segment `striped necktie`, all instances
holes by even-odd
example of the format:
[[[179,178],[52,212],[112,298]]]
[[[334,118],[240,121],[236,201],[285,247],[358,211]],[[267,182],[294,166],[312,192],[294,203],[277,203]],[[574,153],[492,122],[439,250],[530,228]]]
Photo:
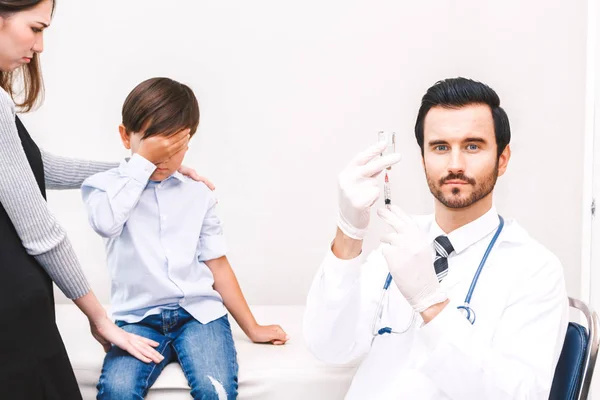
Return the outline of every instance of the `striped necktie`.
[[[436,253],[434,264],[435,271],[439,281],[446,277],[448,270],[448,262],[447,257],[454,252],[454,249],[448,238],[442,235],[437,237],[434,241],[434,245]]]

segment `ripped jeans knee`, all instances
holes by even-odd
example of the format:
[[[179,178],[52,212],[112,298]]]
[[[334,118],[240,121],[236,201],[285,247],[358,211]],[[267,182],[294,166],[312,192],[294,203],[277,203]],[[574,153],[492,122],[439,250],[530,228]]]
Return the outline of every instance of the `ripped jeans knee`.
[[[237,393],[238,385],[237,378],[233,376],[222,379],[208,375],[202,377],[194,382],[191,392],[192,396],[195,400],[232,400],[237,399],[238,391]]]

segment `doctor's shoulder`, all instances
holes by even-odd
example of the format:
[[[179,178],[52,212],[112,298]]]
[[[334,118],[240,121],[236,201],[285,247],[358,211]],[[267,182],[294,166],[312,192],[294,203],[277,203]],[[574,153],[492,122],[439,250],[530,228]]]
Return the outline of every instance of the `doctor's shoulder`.
[[[517,274],[522,278],[532,278],[541,275],[549,277],[553,276],[558,279],[563,279],[563,268],[562,264],[556,255],[527,232],[526,229],[513,219],[507,219],[505,227],[500,237],[499,248],[505,250],[501,253],[508,259],[506,264],[510,264]]]

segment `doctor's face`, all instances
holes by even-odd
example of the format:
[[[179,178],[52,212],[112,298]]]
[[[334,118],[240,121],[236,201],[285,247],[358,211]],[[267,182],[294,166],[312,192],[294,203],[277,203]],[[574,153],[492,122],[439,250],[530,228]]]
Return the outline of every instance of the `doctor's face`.
[[[457,209],[468,207],[492,194],[498,176],[504,175],[510,155],[510,146],[506,147],[498,158],[493,118],[490,108],[486,105],[474,104],[458,108],[445,108],[437,106],[430,109],[424,120],[424,130],[423,163],[428,184],[431,192],[438,201],[448,208]]]

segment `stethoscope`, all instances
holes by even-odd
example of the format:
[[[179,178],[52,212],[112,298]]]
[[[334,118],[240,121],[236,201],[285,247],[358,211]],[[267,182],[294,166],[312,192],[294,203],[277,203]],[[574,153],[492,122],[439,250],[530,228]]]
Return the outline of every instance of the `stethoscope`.
[[[504,219],[499,215],[499,225],[484,254],[476,272],[472,280],[471,284],[464,301],[463,305],[457,307],[458,310],[462,312],[470,323],[474,324],[476,319],[476,315],[474,311],[470,306],[471,299],[478,280],[482,270],[492,249],[494,246],[504,226]],[[391,283],[393,279],[391,273],[388,273],[383,288],[373,323],[372,331],[374,336],[381,335],[388,333],[402,334],[408,331],[414,322],[416,314],[413,310],[411,319],[405,329],[398,331],[394,330],[390,327],[384,327],[377,330],[376,326],[377,320],[382,317],[383,305],[384,299]]]

